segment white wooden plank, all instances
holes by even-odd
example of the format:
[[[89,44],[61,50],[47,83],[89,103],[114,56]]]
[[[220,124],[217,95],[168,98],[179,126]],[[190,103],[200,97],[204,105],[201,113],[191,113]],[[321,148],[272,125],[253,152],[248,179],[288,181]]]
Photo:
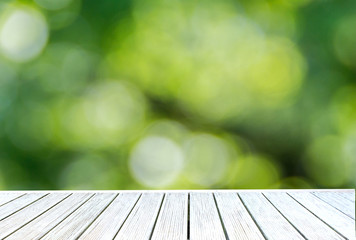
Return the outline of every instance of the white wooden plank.
[[[68,193],[59,193],[57,194],[50,194],[40,199],[22,210],[17,212],[1,221],[0,222],[0,228],[1,230],[0,235],[0,239],[4,238],[13,232],[40,215],[59,202],[69,195]]]
[[[116,197],[115,199],[105,210],[90,226],[79,238],[81,240],[90,240],[109,239],[113,239],[134,206],[138,199],[140,195],[139,193],[123,193]]]
[[[328,191],[329,192],[313,192],[314,195],[331,205],[348,216],[354,219],[355,219],[355,202],[349,201],[343,197],[336,194],[332,192]]]
[[[41,198],[47,194],[45,193],[35,193],[31,194],[27,194],[23,196],[12,201],[11,200],[11,204],[6,204],[1,206],[0,209],[0,220],[2,220],[12,214],[16,212],[29,205],[35,201]]]
[[[149,239],[153,230],[154,226],[162,201],[164,194],[162,193],[144,193],[139,200],[132,211],[120,230],[119,231],[114,240],[124,240],[129,239],[129,240],[133,239],[138,240],[145,239]]]
[[[264,194],[271,202],[304,236],[308,239],[345,239],[337,233],[318,218],[316,217],[287,194],[288,193],[275,193],[265,192]]]
[[[99,193],[101,194],[96,194],[86,202],[72,214],[59,224],[41,239],[44,240],[53,240],[58,239],[73,240],[78,238],[83,232],[108,205],[113,199],[117,194],[111,193]]]
[[[355,192],[354,190],[352,191],[345,191],[335,192],[338,194],[350,201],[354,203],[355,203]]]
[[[93,193],[75,193],[65,199],[61,202],[50,209],[46,212],[24,226],[6,238],[6,240],[32,239],[39,239],[48,232],[52,229],[84,203],[90,197],[94,195]],[[57,192],[52,194],[58,194]]]
[[[188,193],[167,193],[166,195],[156,223],[152,237],[152,240],[168,240],[166,239],[175,240],[186,240],[188,235],[187,228],[188,230]]]
[[[225,235],[212,193],[190,193],[190,240],[205,240],[209,239],[213,240],[222,239],[226,239]]]
[[[256,225],[239,198],[236,193],[220,193],[218,192],[214,194],[215,196],[218,208],[229,239],[246,240],[252,239],[256,240],[260,240],[265,239],[259,229]]]
[[[122,191],[115,199],[116,192],[101,191],[101,194],[111,194],[111,199],[104,198],[89,202],[94,193],[80,191],[66,198],[57,204],[61,199],[48,200],[50,196],[61,192],[54,192],[47,196],[47,192],[30,192],[22,196],[26,192],[0,192],[0,221],[0,239],[11,233],[6,239],[14,240],[23,239],[77,239],[87,239],[91,240],[106,239],[161,239],[187,239],[188,231],[188,217],[187,192],[168,191],[163,199],[163,191],[152,193],[144,193],[145,196],[153,194],[157,197],[142,197],[137,201],[138,196],[144,191]],[[269,239],[300,239],[304,239],[299,233],[289,222],[293,223],[308,239],[317,239],[319,233],[321,239],[343,239],[335,231],[349,239],[354,239],[354,221],[338,208],[347,209],[345,205],[354,207],[354,191],[340,191],[334,192],[330,190],[326,192],[312,190],[308,191],[288,191],[295,200],[284,193],[289,199],[286,204],[279,196],[273,199],[283,205],[276,208],[261,194],[256,191],[239,191],[242,201],[234,191],[215,191],[216,208],[212,190],[191,192],[190,213],[190,239],[225,239],[226,234],[231,239],[263,239],[262,235]],[[305,218],[295,220],[293,211],[297,212]],[[257,198],[252,199],[242,195],[257,194]],[[281,194],[281,191],[270,191],[265,195],[272,194]],[[306,216],[299,208],[303,209],[310,215]],[[284,213],[286,209],[291,209],[289,215]],[[328,231],[333,232],[337,237],[330,235]],[[63,195],[72,193],[67,191],[59,195]],[[353,213],[354,219],[354,210],[345,210]],[[309,228],[320,231],[313,232]],[[295,209],[295,203],[300,207]],[[299,221],[299,225],[294,223]]]
[[[0,206],[1,206],[19,197],[24,195],[24,193],[16,192],[8,192],[2,193],[1,191],[0,196]]]
[[[354,229],[355,221],[323,201],[312,194],[308,192],[290,192],[289,194],[297,201],[315,215],[321,219],[330,226],[334,229],[340,234],[349,239],[352,239],[354,236]]]
[[[288,235],[288,239],[299,240],[304,240],[304,237],[300,235],[296,229],[281,215],[261,193],[257,192],[239,192],[239,197],[240,195],[242,201],[247,208],[250,213],[257,224],[262,231],[265,237],[270,240],[285,240]]]

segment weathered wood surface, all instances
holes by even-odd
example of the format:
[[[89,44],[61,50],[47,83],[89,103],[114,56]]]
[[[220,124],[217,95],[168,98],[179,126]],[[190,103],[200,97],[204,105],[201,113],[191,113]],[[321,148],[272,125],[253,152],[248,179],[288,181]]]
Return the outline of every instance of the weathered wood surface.
[[[236,190],[193,190],[191,191],[61,191],[14,192],[8,191],[0,192],[0,239],[13,240],[52,239],[108,240],[119,239],[174,239],[181,240],[190,239],[194,240],[205,239],[247,239],[284,239],[355,239],[355,190],[255,190],[240,191]]]
[[[89,193],[77,193],[71,195],[67,198],[55,206],[47,210],[45,213],[34,219],[32,221],[16,231],[6,238],[7,240],[28,239],[39,239],[49,232],[52,229],[65,219],[75,211],[86,202],[86,201],[95,194]]]
[[[280,211],[287,220],[292,223],[295,228],[299,230],[299,231],[305,238],[310,239],[337,239],[341,240],[344,238],[338,234],[331,228],[324,223],[318,218],[316,217],[309,211],[293,199],[286,193],[264,193],[264,194],[274,206],[279,211]]]
[[[86,202],[78,209],[57,225],[43,237],[41,239],[45,240],[62,239],[73,240],[78,238],[83,232],[102,212],[110,203],[117,194],[112,193],[108,194],[99,193],[96,194]]]
[[[118,196],[108,207],[91,225],[78,239],[85,240],[113,239],[120,228],[133,207],[136,203],[140,195],[139,193],[123,193]]]
[[[259,240],[264,238],[260,230],[256,225],[236,193],[214,193],[218,208],[229,239],[254,239]]]
[[[190,196],[190,239],[194,240],[199,239],[199,240],[210,239],[226,239],[223,227],[216,206],[213,195],[212,193],[191,193]]]
[[[321,200],[312,194],[307,192],[301,192],[297,193],[289,193],[290,197],[291,196],[303,206],[340,234],[341,235],[351,240],[354,236],[354,229],[347,227],[353,225],[355,221],[341,212]]]
[[[122,239],[135,239],[139,240],[144,239],[149,239],[153,231],[156,220],[161,206],[164,194],[162,193],[144,193],[139,200],[129,216],[115,238],[115,240]]]
[[[18,211],[19,211],[32,203],[38,200],[46,195],[46,193],[36,193],[32,194],[27,194],[10,202],[7,204],[2,205],[0,208],[0,220],[2,220]]]
[[[167,193],[162,206],[161,211],[158,217],[154,232],[152,238],[154,240],[164,240],[169,239],[180,240],[187,239],[188,229],[188,193]]]
[[[70,195],[67,193],[59,193],[57,194],[50,194],[40,199],[22,210],[17,212],[6,218],[0,221],[0,239],[4,238],[12,233],[43,213],[48,209],[55,205]]]
[[[1,195],[0,202],[0,206],[1,206],[9,202],[14,200],[15,199],[24,195],[24,193],[22,193],[16,192],[18,193],[10,192],[6,192]]]
[[[337,192],[338,193],[328,192],[313,192],[313,194],[324,201],[342,212],[352,218],[355,219],[355,197],[352,202],[342,196]]]
[[[285,240],[287,235],[291,239],[304,240],[303,236],[296,230],[294,226],[287,221],[284,217],[265,197],[262,193],[256,192],[248,192],[244,193],[239,194],[243,202],[250,213],[254,218],[257,224],[266,237],[267,239],[280,240]]]

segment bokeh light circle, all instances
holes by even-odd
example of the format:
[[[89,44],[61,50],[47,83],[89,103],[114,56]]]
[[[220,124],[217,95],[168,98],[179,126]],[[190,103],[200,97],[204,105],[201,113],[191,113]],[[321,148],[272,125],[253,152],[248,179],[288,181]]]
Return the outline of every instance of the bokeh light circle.
[[[215,122],[224,122],[243,118],[247,114],[254,110],[276,108],[290,104],[294,99],[304,78],[306,68],[304,58],[294,42],[286,37],[276,37],[268,36],[261,28],[242,13],[236,13],[228,2],[211,2],[207,5],[198,3],[190,4],[181,3],[178,7],[172,8],[168,2],[163,1],[155,8],[148,10],[140,5],[141,1],[137,1],[134,9],[135,29],[122,43],[113,42],[115,51],[111,53],[108,59],[108,65],[115,71],[134,80],[149,93],[161,99],[172,99],[178,102],[183,109],[191,115]]]
[[[229,148],[229,144],[224,140],[220,138],[210,134],[201,133],[203,134],[195,134],[186,140],[185,144],[184,142],[185,166],[184,173],[189,180],[194,183],[207,187],[217,184],[222,180],[226,172],[228,167],[231,160],[231,152]]]
[[[334,96],[333,101],[331,105],[331,111],[334,124],[338,131],[342,133],[347,133],[356,126],[356,87],[352,85],[347,85],[337,90]]]
[[[332,187],[341,186],[349,181],[351,176],[352,170],[353,165],[351,159],[345,157],[345,152],[343,140],[339,137],[330,135],[328,136],[324,136],[314,140],[314,141],[310,146],[307,152],[307,155],[304,161],[304,165],[307,172],[312,179],[317,183],[324,187]]]
[[[355,125],[351,128],[350,128],[348,133],[344,136],[343,145],[343,149],[342,149],[345,160],[348,163],[349,167],[349,171],[350,179],[349,179],[351,184],[354,185],[356,184],[356,122],[355,120]]]
[[[183,167],[184,159],[183,153],[179,145],[168,138],[155,136],[148,136],[137,143],[131,153],[129,163],[131,172],[134,178],[142,185],[155,188],[167,186],[173,183],[178,176]]]
[[[170,139],[174,141],[179,144],[182,144],[185,140],[189,133],[189,130],[182,124],[176,121],[165,119],[161,119],[153,122],[146,130],[146,135],[151,135],[165,137]]]
[[[62,189],[71,189],[75,190],[86,189],[111,189],[115,188],[115,181],[118,177],[113,164],[104,157],[97,154],[85,154],[74,158],[63,170],[61,174],[59,184]]]
[[[336,56],[340,62],[344,64],[349,67],[354,68],[356,67],[356,15],[352,15],[343,18],[337,22],[335,29],[333,42],[334,44],[334,49]]]
[[[98,60],[96,55],[92,52],[76,44],[61,42],[57,42],[49,45],[45,50],[41,56],[32,67],[33,72],[31,74],[36,77],[36,81],[40,84],[42,89],[47,92],[53,94],[55,93],[74,94],[86,88],[95,69]],[[56,74],[52,73],[56,72]]]
[[[63,109],[62,118],[62,139],[64,144],[74,147],[98,148],[107,147],[117,147],[132,140],[140,130],[145,120],[146,110],[146,104],[145,99],[141,92],[132,85],[126,82],[112,80],[88,87],[82,97],[77,99],[75,104],[70,104]]]
[[[13,61],[20,62],[28,61],[38,56],[46,45],[49,33],[46,21],[43,15],[38,11],[28,7],[21,7],[12,9],[5,13],[0,24],[0,46],[2,54]]]
[[[254,188],[260,188],[260,189],[277,187],[276,185],[280,179],[280,171],[279,167],[273,160],[268,157],[255,154],[251,154],[249,155],[240,157],[235,165],[234,174],[234,181],[230,182],[229,187],[232,188],[241,188],[245,189]]]

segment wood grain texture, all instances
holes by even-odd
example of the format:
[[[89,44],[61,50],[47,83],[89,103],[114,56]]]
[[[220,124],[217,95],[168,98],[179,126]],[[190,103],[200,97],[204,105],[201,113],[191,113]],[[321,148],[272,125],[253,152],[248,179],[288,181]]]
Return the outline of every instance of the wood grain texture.
[[[123,193],[116,197],[115,199],[105,210],[90,226],[78,239],[85,240],[113,239],[117,233],[137,201],[140,195],[139,193]]]
[[[206,240],[210,239],[213,240],[222,239],[226,239],[224,231],[214,199],[212,193],[191,193],[190,196],[190,240]]]
[[[1,206],[10,202],[15,199],[20,197],[24,195],[24,193],[20,193],[6,192],[5,193],[1,193],[0,196],[0,206]]]
[[[187,230],[188,228],[188,193],[167,193],[164,200],[153,234],[152,239],[155,240],[164,240],[168,239],[173,240],[186,240],[188,236]]]
[[[252,217],[258,225],[267,239],[276,240],[285,240],[288,235],[288,239],[299,240],[303,240],[305,239],[277,210],[261,193],[255,192],[242,192],[237,194],[241,197],[242,201],[247,208],[250,213],[251,213]]]
[[[33,194],[27,194],[23,196],[12,201],[11,204],[6,204],[1,206],[0,209],[0,220],[2,220],[14,213],[29,205],[35,201],[47,195],[46,193],[35,193]]]
[[[54,240],[58,239],[73,240],[78,238],[83,232],[108,205],[113,199],[117,194],[111,193],[98,193],[92,197],[73,213],[69,216],[63,221],[59,224],[41,239],[44,240]]]
[[[145,239],[149,239],[152,233],[154,226],[163,199],[164,193],[152,193],[143,193],[139,200],[132,211],[120,230],[118,234],[116,235],[115,240],[124,240],[129,239],[129,240],[133,239],[138,240]]]
[[[350,201],[354,203],[355,201],[355,192],[354,190],[352,191],[341,191],[336,193],[339,195],[340,195]]]
[[[229,239],[244,240],[254,239],[256,240],[265,239],[249,214],[239,198],[236,193],[220,193],[218,192],[214,194],[215,196],[218,208]]]
[[[57,194],[50,194],[40,199],[22,210],[15,213],[1,221],[0,222],[0,239],[4,238],[13,232],[40,215],[59,202],[69,195],[68,193],[61,193]]]
[[[81,240],[144,239],[188,239],[192,240],[207,239],[251,239],[255,240],[270,239],[284,240],[319,239],[355,239],[355,220],[345,213],[352,213],[355,205],[354,191],[346,190],[335,190],[331,190],[245,191],[222,190],[178,191],[54,191],[49,192],[37,191],[0,192],[0,218],[0,239],[13,240],[36,240],[43,239],[60,240],[77,239]]]
[[[354,227],[355,221],[323,201],[312,194],[307,192],[291,192],[287,194],[289,194],[297,201],[311,212],[322,220],[334,229],[340,234],[349,239],[353,239],[354,235]]]
[[[44,236],[47,233],[67,217],[71,214],[86,201],[95,194],[91,193],[75,193],[70,196],[44,213],[9,236],[5,240],[13,240],[26,239],[37,240]]]
[[[314,195],[326,202],[337,209],[353,219],[355,219],[355,202],[350,201],[341,196],[336,194],[332,192],[313,192]]]
[[[332,229],[323,223],[320,219],[316,217],[287,194],[288,193],[274,193],[267,192],[263,193],[271,202],[301,233],[308,239],[345,239],[337,233]]]

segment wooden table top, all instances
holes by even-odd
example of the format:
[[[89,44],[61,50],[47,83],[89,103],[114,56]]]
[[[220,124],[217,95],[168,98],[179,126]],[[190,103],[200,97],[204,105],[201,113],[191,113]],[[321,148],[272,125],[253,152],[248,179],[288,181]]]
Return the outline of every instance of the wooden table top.
[[[152,191],[6,191],[0,192],[0,239],[14,239],[18,240],[37,239],[52,240],[59,239],[63,240],[78,239],[132,239],[136,240],[143,239],[191,239],[212,240],[225,239],[275,239],[279,240],[298,239],[319,239],[323,240],[334,239],[355,239],[355,190],[337,190],[206,190]]]

